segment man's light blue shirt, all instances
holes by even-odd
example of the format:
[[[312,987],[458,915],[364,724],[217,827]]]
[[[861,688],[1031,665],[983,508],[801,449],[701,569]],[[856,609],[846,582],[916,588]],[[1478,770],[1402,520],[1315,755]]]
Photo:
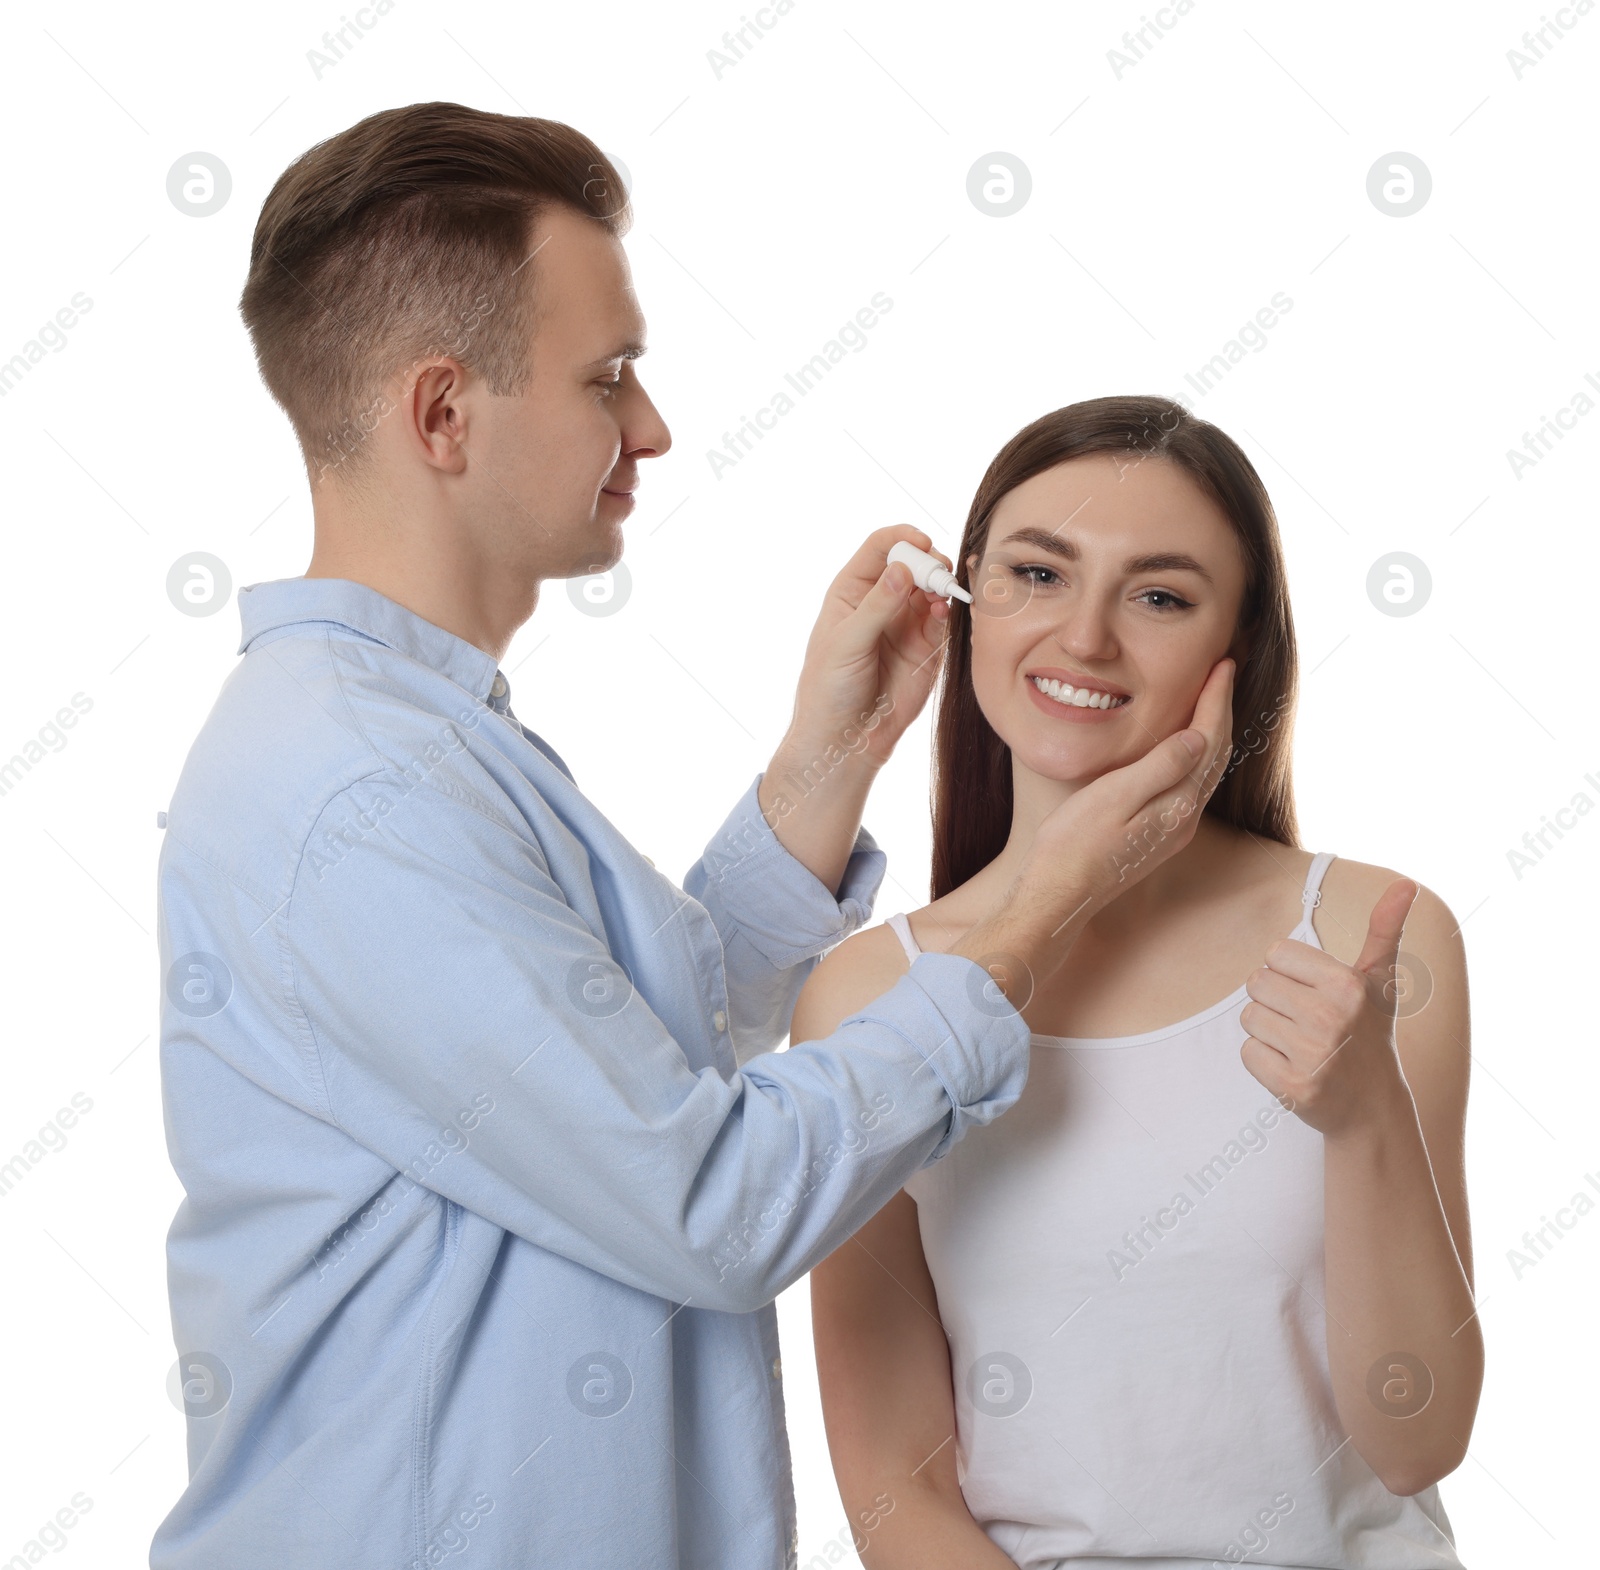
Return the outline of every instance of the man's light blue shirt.
[[[508,685],[490,655],[354,581],[294,578],[243,588],[241,652],[181,771],[160,856],[161,1058],[168,1150],[186,1194],[168,1236],[169,1287],[187,1409],[190,1484],[153,1539],[154,1570],[414,1570],[463,1558],[484,1570],[783,1570],[796,1556],[774,1297],[856,1231],[917,1170],[1016,1102],[1027,1074],[1027,1025],[971,959],[932,953],[829,1037],[779,1050],[799,989],[820,956],[867,921],[887,863],[862,828],[836,897],[775,838],[749,785],[679,889],[585,798],[557,753],[511,714]],[[696,755],[658,762],[692,774]]]

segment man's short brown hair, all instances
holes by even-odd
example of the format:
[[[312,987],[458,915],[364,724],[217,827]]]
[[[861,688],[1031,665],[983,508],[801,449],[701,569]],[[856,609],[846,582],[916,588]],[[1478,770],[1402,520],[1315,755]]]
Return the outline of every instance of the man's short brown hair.
[[[558,202],[596,219],[619,238],[632,222],[627,193],[614,166],[591,140],[559,121],[486,112],[443,101],[383,111],[310,148],[282,173],[260,210],[240,311],[251,334],[262,378],[292,423],[313,480],[340,464],[348,475],[362,468],[364,439],[390,409],[409,369],[433,354],[451,354],[482,376],[496,395],[515,394],[527,386],[533,319],[529,238],[543,209]]]

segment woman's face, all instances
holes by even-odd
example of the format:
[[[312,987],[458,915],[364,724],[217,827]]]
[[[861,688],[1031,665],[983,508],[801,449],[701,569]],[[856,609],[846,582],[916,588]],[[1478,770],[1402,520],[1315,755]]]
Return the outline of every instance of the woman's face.
[[[1048,779],[1086,781],[1133,761],[1189,723],[1196,699],[1213,665],[1230,651],[1244,590],[1244,566],[1237,537],[1222,510],[1178,464],[1157,457],[1129,462],[1119,455],[1097,454],[1063,461],[1006,493],[991,517],[985,555],[969,559],[974,693],[987,719],[1018,762]],[[1039,687],[1051,678],[1104,702],[1107,692],[1117,700],[1112,708],[1066,704]]]

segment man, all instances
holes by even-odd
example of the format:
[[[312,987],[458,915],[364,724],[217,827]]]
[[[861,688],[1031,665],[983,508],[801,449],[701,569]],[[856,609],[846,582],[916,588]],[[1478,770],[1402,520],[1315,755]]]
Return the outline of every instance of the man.
[[[906,526],[875,532],[836,581],[808,649],[790,730],[677,889],[588,802],[555,750],[515,719],[499,661],[547,581],[614,566],[641,463],[671,441],[635,370],[645,332],[619,239],[629,219],[613,168],[589,140],[560,124],[431,104],[377,114],[310,150],[283,174],[262,208],[241,306],[266,383],[295,426],[313,485],[316,544],[307,574],[241,590],[242,655],[193,746],[172,799],[159,869],[163,1081],[170,1154],[187,1193],[169,1236],[169,1277],[192,1480],[151,1544],[154,1570],[403,1570],[467,1553],[482,1567],[738,1570],[793,1565],[796,1541],[773,1298],[854,1232],[920,1167],[1015,1102],[1025,1079],[1029,1030],[974,959],[1002,948],[1039,961],[1071,902],[1027,901],[1023,925],[997,918],[958,952],[920,957],[908,976],[828,1038],[778,1052],[797,992],[819,956],[866,921],[886,863],[859,819],[870,781],[928,694],[945,612],[884,559],[894,539],[932,543]],[[822,759],[809,793],[783,795],[784,780]],[[691,749],[661,767],[695,770]]]

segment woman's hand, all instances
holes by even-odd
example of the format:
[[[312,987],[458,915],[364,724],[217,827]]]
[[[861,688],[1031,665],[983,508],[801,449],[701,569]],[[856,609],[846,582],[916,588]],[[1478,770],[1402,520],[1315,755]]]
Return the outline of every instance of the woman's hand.
[[[847,754],[877,771],[921,710],[936,678],[950,610],[942,597],[915,587],[909,570],[900,562],[886,568],[888,550],[902,540],[933,554],[948,568],[949,560],[933,550],[929,536],[912,526],[901,524],[875,530],[832,582],[807,646],[785,750],[807,760],[828,756],[830,750]]]
[[[1245,1067],[1308,1125],[1330,1136],[1384,1119],[1409,1097],[1395,1038],[1397,962],[1402,928],[1419,886],[1405,878],[1391,882],[1372,911],[1366,940],[1354,967],[1306,943],[1284,937],[1267,948],[1266,963],[1245,981],[1251,1001],[1241,1009],[1241,1022],[1250,1033],[1240,1052]]]
[[[1355,1450],[1392,1494],[1415,1495],[1458,1467],[1467,1452],[1483,1379],[1483,1340],[1472,1289],[1470,1237],[1462,1150],[1469,1062],[1465,959],[1458,924],[1444,903],[1408,878],[1393,878],[1376,899],[1358,961],[1351,966],[1308,944],[1282,939],[1269,946],[1266,965],[1248,977],[1241,1058],[1252,1075],[1323,1137],[1323,1285],[1329,1375],[1341,1423]],[[1395,982],[1401,934],[1409,914],[1414,931],[1407,944],[1433,982],[1431,995],[1401,1011]]]

